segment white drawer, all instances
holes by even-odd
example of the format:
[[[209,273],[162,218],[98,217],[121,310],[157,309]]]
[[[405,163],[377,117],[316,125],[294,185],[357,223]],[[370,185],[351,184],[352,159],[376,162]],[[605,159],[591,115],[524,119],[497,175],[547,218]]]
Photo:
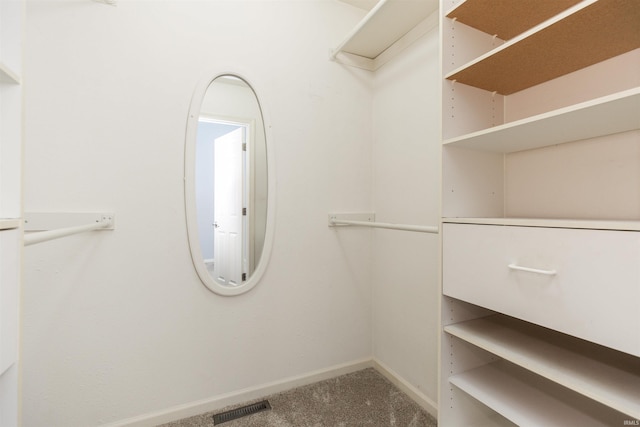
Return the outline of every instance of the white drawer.
[[[459,224],[443,224],[443,294],[616,349],[640,356],[640,232]],[[518,270],[519,266],[540,271]]]

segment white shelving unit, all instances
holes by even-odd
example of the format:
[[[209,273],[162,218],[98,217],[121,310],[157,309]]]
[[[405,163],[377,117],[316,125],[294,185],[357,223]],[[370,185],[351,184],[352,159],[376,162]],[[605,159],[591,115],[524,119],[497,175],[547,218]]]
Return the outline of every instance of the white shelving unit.
[[[504,153],[521,151],[618,133],[640,129],[640,88],[634,88],[625,91],[527,118],[446,140],[442,143],[446,145],[479,149]]]
[[[445,78],[504,95],[508,95],[587,67],[638,48],[640,44],[640,34],[637,30],[640,14],[633,0],[585,0],[572,7],[535,26],[498,47],[474,59],[468,63],[446,74]],[[534,10],[545,10],[549,5],[537,6],[533,3],[530,7]],[[558,5],[547,1],[554,10],[558,10]],[[456,9],[449,14],[455,16]]]
[[[640,195],[636,178],[640,172],[640,75],[626,71],[640,68],[640,3],[633,0],[500,1],[491,9],[481,0],[441,0],[443,109],[442,210],[443,234],[443,293],[441,303],[441,357],[439,422],[443,425],[618,425],[640,421],[640,354],[634,344],[627,346],[622,338],[640,336],[640,321],[606,322],[615,305],[601,297],[609,292],[613,302],[637,298],[640,280],[632,257],[613,257],[621,268],[614,279],[599,264],[600,254],[616,254],[605,240],[637,242],[640,231]],[[575,259],[575,248],[584,247],[594,246]],[[580,338],[558,333],[555,329],[571,333]],[[473,257],[475,246],[484,252]],[[632,243],[628,250],[635,254],[636,243]],[[615,279],[616,292],[608,288]],[[456,274],[464,269],[470,274]]]
[[[622,413],[633,419],[640,419],[640,402],[632,391],[640,390],[640,359],[619,353],[600,346],[593,346],[579,340],[556,333],[541,330],[525,323],[500,315],[493,315],[485,318],[476,319],[444,327],[445,332],[520,367],[565,387]]]
[[[623,425],[629,418],[599,405],[598,411],[581,409],[595,405],[587,399],[578,399],[568,391],[548,381],[543,381],[525,371],[519,370],[501,361],[483,366],[450,378],[449,382],[518,426],[532,426],[563,427],[568,425],[595,426],[607,427],[617,424]]]
[[[441,220],[445,223],[471,224],[494,225],[553,228],[585,229],[596,230],[640,231],[640,221],[616,221],[594,220],[558,219],[524,218],[484,218],[474,217],[470,218],[457,217],[453,218],[444,218]]]
[[[3,0],[0,4],[0,425],[10,427],[19,425],[18,367],[19,353],[19,319],[22,237],[22,60],[23,27],[24,17],[24,2],[20,0]]]
[[[9,0],[0,2],[0,218],[21,218],[21,164],[22,150],[21,146],[22,130],[22,91],[21,82],[22,60],[21,52],[22,46],[22,23],[24,11],[24,4],[18,0]]]
[[[360,22],[331,53],[331,58],[343,64],[374,71],[387,62],[400,51],[437,25],[438,0],[380,0]]]

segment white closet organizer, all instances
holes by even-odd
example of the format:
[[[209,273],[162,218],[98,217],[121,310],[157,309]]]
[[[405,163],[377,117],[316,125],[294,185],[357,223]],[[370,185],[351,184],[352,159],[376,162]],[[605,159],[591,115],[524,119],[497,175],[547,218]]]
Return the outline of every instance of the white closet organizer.
[[[477,0],[441,0],[442,94],[442,217],[443,279],[439,424],[446,426],[471,425],[634,425],[640,418],[640,322],[636,303],[640,298],[640,94],[640,2],[633,0],[495,1]]]
[[[0,4],[0,425],[9,427],[18,425],[18,347],[20,274],[22,242],[21,218],[22,214],[21,177],[22,165],[22,50],[24,11],[24,2],[19,0],[2,0]]]

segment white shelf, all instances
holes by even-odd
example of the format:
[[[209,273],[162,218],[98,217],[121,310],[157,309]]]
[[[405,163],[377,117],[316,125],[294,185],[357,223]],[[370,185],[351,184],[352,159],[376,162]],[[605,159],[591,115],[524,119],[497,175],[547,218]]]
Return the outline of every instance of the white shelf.
[[[635,0],[618,0],[613,6],[610,1],[585,0],[525,32],[499,47],[481,56],[446,75],[445,78],[504,95],[508,95],[573,72],[640,47],[640,34],[637,30],[637,23],[640,18],[640,4]]]
[[[602,230],[640,231],[640,221],[590,220],[562,219],[519,218],[499,218],[477,217],[446,217],[441,220],[445,223],[472,224],[510,226],[557,228],[587,229]]]
[[[21,84],[21,79],[18,73],[15,72],[9,67],[5,64],[0,62],[0,82],[15,84]]]
[[[15,229],[0,231],[0,254],[2,262],[0,270],[0,376],[18,360],[19,313],[19,297],[20,287],[19,283],[20,245],[22,236],[20,231]],[[0,409],[3,406],[0,400]]]
[[[587,402],[576,401],[575,397],[569,392],[530,376],[523,372],[519,372],[503,362],[497,362],[450,377],[449,382],[459,388],[504,417],[518,425],[535,427],[540,426],[556,426],[560,427],[571,426],[601,426],[622,425],[625,418],[605,408],[599,411]]]
[[[12,218],[10,219],[0,219],[0,230],[8,230],[12,229],[19,228],[21,220]]]
[[[640,88],[635,88],[614,94],[513,122],[443,141],[443,144],[506,153],[538,148],[617,133],[640,129]]]
[[[380,0],[354,29],[348,34],[340,45],[332,51],[331,57],[347,64],[373,70],[378,67],[372,62],[395,43],[407,36],[412,30],[432,14],[438,10],[438,0]],[[421,29],[421,34],[438,25],[435,18],[431,24]],[[345,60],[337,56],[342,53],[357,56]],[[419,35],[414,35],[413,39],[405,42],[408,44]]]
[[[547,330],[498,315],[488,317],[446,326],[446,332],[523,368],[635,419],[640,419],[640,359]],[[528,400],[518,396],[518,400]]]
[[[19,355],[19,334],[21,274],[21,252],[23,234],[21,228],[22,205],[21,189],[22,161],[23,89],[21,80],[23,56],[22,52],[24,28],[25,4],[24,0],[1,0],[0,5],[0,96],[1,100],[0,117],[0,395],[0,424],[10,426],[18,425],[20,400],[18,367]]]

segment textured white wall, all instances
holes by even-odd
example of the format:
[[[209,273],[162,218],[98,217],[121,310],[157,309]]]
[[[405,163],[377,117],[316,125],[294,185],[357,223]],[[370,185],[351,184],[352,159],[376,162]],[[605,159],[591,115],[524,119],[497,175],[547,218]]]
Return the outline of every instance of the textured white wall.
[[[371,134],[372,76],[367,72],[346,68],[327,60],[328,54],[365,12],[333,1],[119,1],[117,8],[92,1],[29,1],[27,5],[26,76],[25,211],[116,211],[116,230],[72,237],[25,248],[23,340],[23,426],[89,427],[141,415],[361,359],[371,357],[371,233],[354,230],[333,231],[326,226],[327,211],[368,211],[371,207]],[[261,283],[248,294],[232,298],[213,295],[199,281],[189,258],[183,201],[183,155],[186,118],[193,89],[207,71],[225,64],[237,67],[254,82],[268,110],[276,152],[277,199],[275,240],[270,264]]]
[[[440,138],[438,30],[434,29],[414,43],[395,59],[378,70],[375,77],[373,120],[374,126],[374,208],[377,221],[425,225],[437,225],[439,220]],[[424,400],[434,405],[437,400],[437,359],[438,305],[440,290],[438,275],[439,264],[439,242],[438,235],[388,230],[376,230],[374,236],[373,272],[374,300],[374,357],[421,393]]]

